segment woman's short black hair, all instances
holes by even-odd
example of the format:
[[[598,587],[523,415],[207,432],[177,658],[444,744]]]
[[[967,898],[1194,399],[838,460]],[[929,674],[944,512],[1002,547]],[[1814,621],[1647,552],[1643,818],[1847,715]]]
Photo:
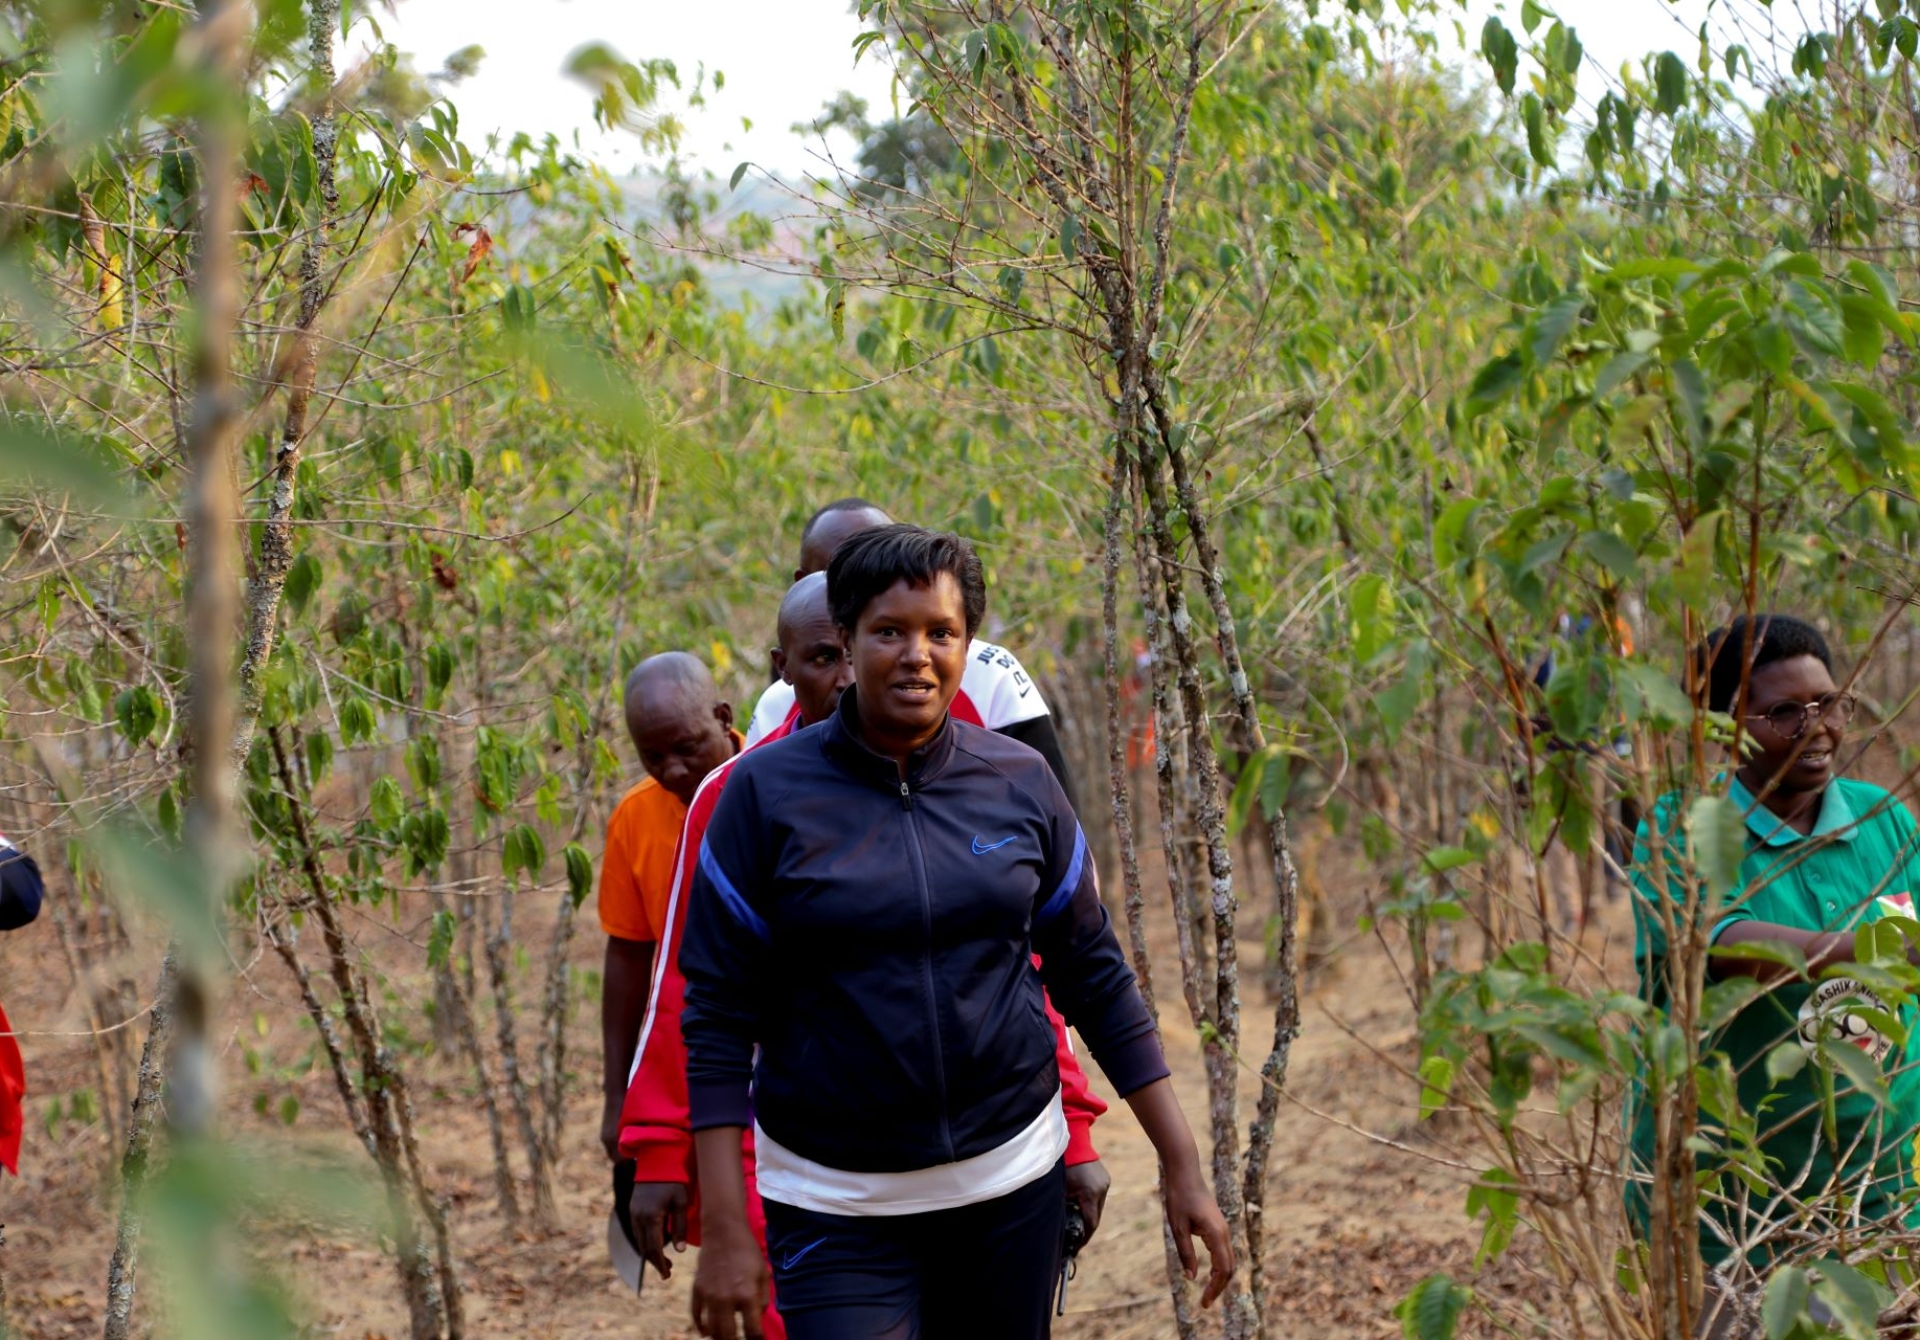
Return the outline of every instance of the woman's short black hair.
[[[1830,649],[1822,634],[1809,623],[1785,614],[1764,613],[1749,617],[1743,615],[1709,634],[1693,651],[1700,682],[1706,686],[1708,710],[1725,713],[1734,709],[1747,668],[1742,666],[1742,654],[1751,637],[1752,653],[1748,666],[1755,671],[1767,665],[1804,656],[1816,657],[1831,672],[1833,665]]]
[[[827,570],[829,608],[836,624],[851,631],[869,602],[902,581],[916,587],[930,586],[943,571],[953,577],[963,596],[967,633],[970,639],[983,621],[987,603],[983,568],[971,544],[960,536],[907,524],[895,524],[862,532],[848,539],[835,554]]]

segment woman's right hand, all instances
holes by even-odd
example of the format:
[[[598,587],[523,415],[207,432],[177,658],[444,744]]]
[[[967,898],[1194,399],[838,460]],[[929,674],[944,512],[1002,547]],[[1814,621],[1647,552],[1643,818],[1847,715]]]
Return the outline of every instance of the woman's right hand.
[[[700,1334],[718,1340],[763,1340],[762,1318],[768,1302],[769,1273],[765,1257],[744,1221],[723,1226],[703,1223],[703,1239],[692,1294],[692,1319]]]

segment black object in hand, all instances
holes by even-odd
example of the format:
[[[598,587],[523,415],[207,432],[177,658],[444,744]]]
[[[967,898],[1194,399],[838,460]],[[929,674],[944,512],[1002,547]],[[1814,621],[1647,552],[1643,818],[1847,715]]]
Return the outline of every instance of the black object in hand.
[[[1063,1237],[1063,1252],[1055,1315],[1064,1315],[1067,1283],[1075,1274],[1077,1255],[1087,1242],[1089,1235],[1083,1213],[1076,1202],[1068,1201]]]
[[[1064,1258],[1068,1261],[1073,1260],[1086,1243],[1089,1237],[1085,1218],[1078,1204],[1070,1201],[1067,1210],[1064,1233]]]

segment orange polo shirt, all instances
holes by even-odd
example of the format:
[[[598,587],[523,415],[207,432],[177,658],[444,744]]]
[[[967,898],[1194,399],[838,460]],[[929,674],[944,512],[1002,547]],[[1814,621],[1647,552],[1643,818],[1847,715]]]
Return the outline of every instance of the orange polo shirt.
[[[667,908],[673,884],[675,854],[688,809],[649,776],[625,793],[609,820],[598,900],[601,925],[609,936],[655,944],[664,938]],[[741,749],[742,737],[733,731],[735,753]]]
[[[598,899],[601,925],[608,935],[629,940],[657,943],[662,937],[667,902],[671,889],[676,846],[687,811],[679,800],[648,776],[624,795],[609,820]]]

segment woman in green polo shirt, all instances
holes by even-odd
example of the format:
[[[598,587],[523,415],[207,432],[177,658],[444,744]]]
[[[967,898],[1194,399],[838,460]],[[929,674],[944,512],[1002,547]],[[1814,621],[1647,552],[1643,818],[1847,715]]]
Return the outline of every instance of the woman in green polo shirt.
[[[1714,1266],[1741,1251],[1757,1267],[1842,1232],[1853,1242],[1904,1219],[1909,1203],[1911,1138],[1920,1120],[1920,1028],[1902,1046],[1874,1023],[1889,1016],[1888,1003],[1862,982],[1834,968],[1854,962],[1855,929],[1890,914],[1911,917],[1920,887],[1920,842],[1911,813],[1885,789],[1836,775],[1837,758],[1856,700],[1835,684],[1829,647],[1816,628],[1784,615],[1762,615],[1716,631],[1697,651],[1711,711],[1739,714],[1749,751],[1731,779],[1728,796],[1744,815],[1746,849],[1736,889],[1709,932],[1709,943],[1720,949],[1763,942],[1790,945],[1806,958],[1814,986],[1766,959],[1710,958],[1708,983],[1744,974],[1765,987],[1718,1030],[1710,1045],[1732,1063],[1741,1111],[1757,1119],[1758,1143],[1770,1166],[1765,1190],[1722,1176],[1703,1195],[1700,1228],[1702,1259]],[[1685,813],[1680,796],[1668,795],[1640,830],[1634,856],[1636,951],[1643,998],[1663,1010],[1668,1003],[1667,926],[1682,923],[1675,907],[1661,908],[1649,833],[1664,834],[1667,898],[1684,904],[1684,887],[1675,872],[1683,860]],[[1831,1058],[1842,1045],[1856,1046],[1883,1074],[1891,1102],[1882,1104]],[[1631,1131],[1635,1170],[1643,1175],[1654,1162],[1654,1129],[1649,1105],[1639,1103]],[[1722,1141],[1723,1121],[1703,1109],[1701,1134]],[[1630,1204],[1644,1225],[1646,1186],[1629,1183]],[[1903,1029],[1911,1027],[1913,1010],[1898,1010]],[[1699,1167],[1709,1172],[1717,1161],[1702,1153]]]

